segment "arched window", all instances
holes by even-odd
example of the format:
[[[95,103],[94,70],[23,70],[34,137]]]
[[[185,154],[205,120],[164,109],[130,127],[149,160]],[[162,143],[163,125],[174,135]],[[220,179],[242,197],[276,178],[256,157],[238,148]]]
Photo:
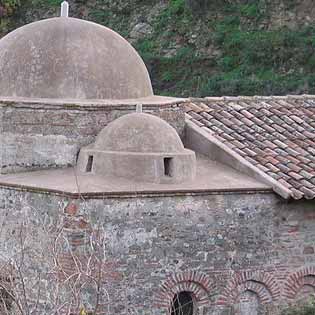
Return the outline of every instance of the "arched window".
[[[172,307],[171,311],[171,315],[193,315],[194,313],[194,304],[191,292],[186,291],[182,291],[182,292],[176,294],[173,299]]]

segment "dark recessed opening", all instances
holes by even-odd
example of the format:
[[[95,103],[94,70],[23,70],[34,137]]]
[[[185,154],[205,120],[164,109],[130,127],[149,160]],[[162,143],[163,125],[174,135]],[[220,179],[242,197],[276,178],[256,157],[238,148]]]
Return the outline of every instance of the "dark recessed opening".
[[[171,158],[167,157],[169,158],[164,158],[164,175],[170,177],[174,176],[173,175],[173,158]]]
[[[3,286],[4,287],[0,288],[0,313],[3,314],[8,314],[9,312],[12,308],[13,301],[12,292],[10,292],[8,288],[9,288],[11,284],[11,280],[3,278],[0,278],[1,283],[2,281]]]
[[[183,291],[174,296],[173,302],[172,305],[171,315],[193,315],[194,311],[194,305],[192,296],[191,292]]]
[[[93,156],[89,156],[88,159],[88,160],[86,168],[86,172],[91,172],[92,170],[93,165],[93,161],[94,157]]]

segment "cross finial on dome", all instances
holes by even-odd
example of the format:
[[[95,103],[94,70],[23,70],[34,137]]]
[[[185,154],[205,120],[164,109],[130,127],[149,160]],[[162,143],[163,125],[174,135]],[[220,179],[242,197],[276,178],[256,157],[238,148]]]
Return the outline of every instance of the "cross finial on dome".
[[[69,15],[69,3],[67,1],[63,1],[61,4],[61,17],[68,17]]]

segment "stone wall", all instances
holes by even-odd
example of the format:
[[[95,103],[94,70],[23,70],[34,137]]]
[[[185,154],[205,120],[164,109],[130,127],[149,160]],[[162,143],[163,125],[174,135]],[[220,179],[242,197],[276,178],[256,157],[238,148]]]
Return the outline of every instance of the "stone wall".
[[[67,218],[66,232],[74,248],[84,246],[84,233],[96,231],[103,236],[106,249],[102,284],[109,296],[103,296],[104,309],[109,308],[111,314],[171,314],[169,309],[175,294],[181,291],[192,292],[195,310],[199,309],[199,314],[212,314],[223,315],[232,314],[249,315],[268,314],[277,315],[278,306],[303,298],[315,290],[315,257],[314,253],[315,221],[314,202],[286,202],[272,194],[220,194],[169,196],[146,196],[110,198],[76,201],[76,206],[68,211],[63,211],[64,207],[70,200],[66,197],[12,190],[3,188],[0,193],[2,226],[0,248],[3,257],[10,257],[17,241],[13,232],[23,214],[27,219],[27,229],[31,235],[28,239],[28,246],[35,248],[50,237],[38,231],[44,226],[52,234],[56,233],[56,222],[61,218]],[[45,263],[36,261],[34,270],[41,271]]]
[[[135,111],[136,105],[131,103],[119,104],[104,104],[100,103],[82,104],[38,102],[0,101],[0,116],[1,132],[0,136],[1,158],[1,173],[9,173],[30,170],[71,166],[75,165],[79,149],[84,146],[94,141],[96,135],[110,122],[122,115]],[[180,102],[175,100],[153,105],[149,103],[143,105],[144,112],[152,113],[164,119],[176,128],[180,135],[183,136],[184,128],[184,113]]]

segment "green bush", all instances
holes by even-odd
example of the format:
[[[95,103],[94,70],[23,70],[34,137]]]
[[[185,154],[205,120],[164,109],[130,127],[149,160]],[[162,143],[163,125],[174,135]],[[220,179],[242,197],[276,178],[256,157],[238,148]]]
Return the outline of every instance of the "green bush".
[[[32,0],[32,4],[35,6],[41,6],[46,7],[50,8],[48,7],[53,7],[60,6],[63,1],[64,0]]]
[[[313,24],[292,28],[270,26],[270,18],[274,12],[273,1],[265,0],[169,0],[164,2],[158,14],[149,22],[152,27],[152,32],[134,44],[149,68],[156,93],[177,96],[245,95],[294,94],[304,93],[315,94],[315,28]],[[143,10],[143,15],[140,19],[148,23],[146,16],[152,6],[156,4],[157,0],[112,1],[98,0],[91,1],[75,0],[76,12],[87,12],[85,18],[110,27],[125,37],[129,35],[135,21],[134,13]],[[0,34],[4,35],[8,31],[26,23],[17,20],[28,12],[27,22],[32,13],[37,17],[46,12],[55,12],[63,0],[0,0]],[[291,8],[297,4],[297,0],[282,0],[285,9]]]
[[[282,311],[281,315],[315,315],[315,301],[313,297],[311,300],[304,304],[299,303],[298,305],[290,307]]]
[[[13,14],[15,9],[19,6],[21,5],[20,0],[0,0],[0,19],[2,16],[2,18],[10,15]]]

